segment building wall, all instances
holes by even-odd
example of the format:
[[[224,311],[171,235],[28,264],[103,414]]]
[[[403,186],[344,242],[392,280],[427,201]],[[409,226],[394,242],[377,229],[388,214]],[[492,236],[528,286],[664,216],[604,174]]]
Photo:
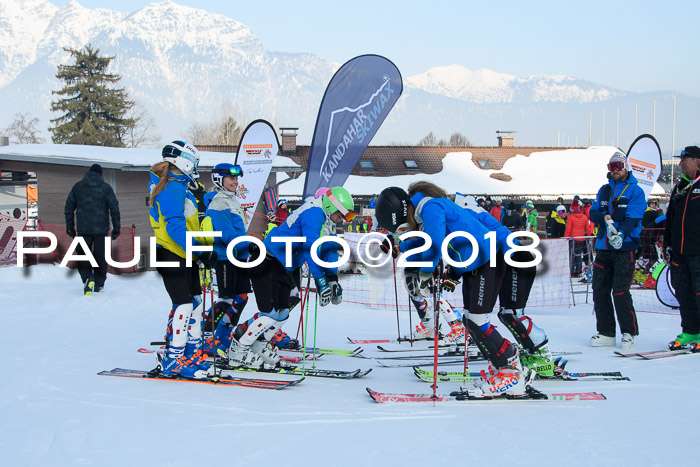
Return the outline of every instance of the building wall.
[[[134,224],[137,236],[148,237],[152,235],[148,213],[147,199],[148,193],[148,172],[142,171],[123,171],[104,168],[103,173],[103,178],[115,191],[119,204],[122,228],[129,228]],[[39,219],[45,223],[65,225],[64,208],[67,197],[74,184],[80,180],[87,173],[88,168],[82,167],[47,164],[37,164],[38,212]]]

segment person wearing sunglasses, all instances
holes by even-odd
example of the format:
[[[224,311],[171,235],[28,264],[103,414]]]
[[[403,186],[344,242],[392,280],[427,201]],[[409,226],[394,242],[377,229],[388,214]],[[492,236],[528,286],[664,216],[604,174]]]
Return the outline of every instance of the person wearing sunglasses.
[[[238,201],[236,194],[240,177],[244,176],[241,166],[228,163],[220,163],[215,166],[211,173],[212,182],[215,188],[214,196],[210,199],[202,225],[202,230],[207,230],[221,232],[222,236],[214,239],[214,247],[218,260],[215,266],[218,290],[218,300],[205,316],[203,328],[204,336],[204,353],[216,355],[220,352],[229,352],[233,330],[238,323],[243,310],[248,302],[248,295],[251,291],[248,269],[237,267],[227,259],[226,251],[227,245],[238,237],[246,235],[246,220],[245,213]],[[245,262],[249,256],[248,249],[249,242],[242,242],[233,247],[233,254],[236,259]]]
[[[253,317],[238,325],[234,332],[233,341],[229,355],[230,364],[256,368],[274,368],[281,363],[275,347],[269,342],[288,320],[291,308],[298,304],[301,279],[301,268],[304,263],[308,264],[309,272],[315,280],[317,297],[322,308],[330,304],[339,305],[342,301],[342,288],[338,281],[337,268],[328,268],[316,263],[311,257],[311,247],[320,237],[335,236],[337,223],[351,222],[355,216],[353,198],[344,187],[335,187],[317,193],[318,197],[308,197],[302,205],[291,213],[284,223],[272,229],[264,239],[267,255],[261,264],[250,270],[253,289],[258,311]],[[338,244],[334,242],[325,242],[315,251],[320,260],[330,263],[338,261]],[[289,237],[305,237],[305,242],[291,242],[291,263],[286,263],[287,243],[272,240]],[[260,252],[251,251],[251,256],[256,257]]]
[[[595,244],[597,252],[593,266],[593,297],[596,320],[597,334],[591,338],[590,344],[596,347],[616,345],[616,315],[621,333],[620,347],[627,350],[633,346],[635,337],[639,334],[638,323],[630,290],[635,268],[635,253],[640,247],[641,222],[646,206],[645,194],[630,170],[628,159],[622,152],[616,151],[611,157],[608,164],[608,182],[600,188],[589,212],[591,222],[598,226],[597,238]]]
[[[670,259],[669,264],[672,284],[680,307],[681,325],[681,332],[670,345],[671,348],[679,348],[695,342],[700,342],[700,147],[690,146],[681,151],[680,157],[681,179],[673,188],[666,215],[667,219],[664,236],[664,247],[667,255]]]

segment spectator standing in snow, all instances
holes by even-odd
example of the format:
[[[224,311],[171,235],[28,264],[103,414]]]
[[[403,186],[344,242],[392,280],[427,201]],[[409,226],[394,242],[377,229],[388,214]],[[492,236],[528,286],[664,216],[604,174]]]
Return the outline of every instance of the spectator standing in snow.
[[[497,200],[489,212],[497,221],[501,222],[505,209],[502,205],[502,201],[501,200]]]
[[[525,229],[525,220],[517,211],[515,203],[511,202],[508,207],[503,216],[502,220],[502,224],[510,230],[513,231],[521,231]]]
[[[597,239],[595,245],[597,252],[593,267],[593,297],[598,333],[591,338],[591,346],[616,346],[616,332],[615,313],[622,333],[621,346],[625,350],[632,347],[635,338],[639,333],[636,315],[630,290],[635,266],[635,253],[640,245],[641,221],[646,205],[644,192],[638,185],[635,177],[629,170],[628,158],[620,152],[615,152],[608,163],[608,182],[600,188],[590,211],[591,221],[598,226]]]
[[[593,231],[590,221],[582,211],[578,200],[574,199],[571,206],[571,212],[568,216],[566,222],[565,237],[569,238],[573,237],[571,271],[572,276],[577,277],[580,275],[582,262],[586,240],[579,237],[591,236]]]
[[[275,219],[274,223],[278,226],[285,222],[289,214],[289,211],[286,199],[280,199],[278,202],[275,215]]]
[[[676,338],[672,345],[676,347],[700,340],[700,149],[696,146],[685,147],[680,156],[681,178],[672,191],[667,211],[667,220],[664,238],[664,246],[667,254],[670,258],[671,283],[675,290],[680,309],[682,331]]]
[[[85,176],[73,186],[66,201],[64,212],[66,224],[66,233],[72,237],[79,236],[83,238],[97,263],[96,269],[86,260],[78,261],[78,269],[84,288],[84,295],[90,295],[93,291],[98,292],[104,287],[107,273],[107,265],[105,257],[105,241],[110,228],[110,216],[112,223],[112,232],[111,237],[114,241],[120,234],[120,219],[119,204],[113,189],[102,179],[102,167],[98,164],[93,164]],[[88,254],[79,247],[77,254]]]

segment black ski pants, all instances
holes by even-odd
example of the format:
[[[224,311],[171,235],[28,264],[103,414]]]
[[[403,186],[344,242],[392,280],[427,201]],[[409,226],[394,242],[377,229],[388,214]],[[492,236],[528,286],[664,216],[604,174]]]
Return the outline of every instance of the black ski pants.
[[[173,305],[187,304],[192,302],[194,296],[202,295],[202,291],[199,274],[199,268],[197,263],[193,262],[191,267],[187,267],[185,259],[164,248],[156,248],[156,258],[158,262],[175,262],[179,265],[175,267],[157,267],[157,270],[162,277],[165,288],[171,299]]]
[[[671,283],[675,291],[675,295],[680,305],[681,325],[682,331],[691,334],[696,334],[700,333],[700,255],[674,255],[671,259],[670,265]]]
[[[504,276],[499,294],[499,302],[501,306],[507,309],[518,309],[525,308],[536,276],[536,266],[524,268],[514,267],[506,263]],[[534,255],[526,251],[515,252],[512,256],[513,260],[519,262],[528,262],[534,259]]]
[[[635,260],[633,251],[617,251],[600,249],[597,253],[593,266],[593,297],[598,333],[610,337],[615,337],[616,331],[615,312],[621,333],[627,333],[635,336],[639,334],[637,319],[630,290],[634,272]]]
[[[98,265],[95,269],[88,260],[77,261],[77,268],[81,277],[83,284],[91,277],[94,279],[96,288],[103,288],[106,279],[108,267],[105,257],[105,235],[80,235],[86,243],[92,255],[95,259]],[[76,253],[84,255],[87,254],[81,246],[77,246]]]
[[[283,265],[275,258],[268,255],[264,261],[256,267],[251,269],[250,275],[257,306],[260,313],[270,313],[273,309],[280,310],[290,307],[290,301],[291,291],[299,285],[300,269],[293,272],[287,271]]]
[[[489,263],[485,264],[473,271],[466,272],[462,277],[463,281],[462,291],[464,307],[471,314],[487,314],[492,312],[499,294],[506,268],[506,265],[502,255],[499,251],[495,268],[491,267]]]

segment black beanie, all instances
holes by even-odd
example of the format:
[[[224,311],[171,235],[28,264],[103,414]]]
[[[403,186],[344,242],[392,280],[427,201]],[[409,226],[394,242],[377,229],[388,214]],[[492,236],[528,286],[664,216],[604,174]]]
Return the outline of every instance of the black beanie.
[[[94,164],[90,167],[89,171],[99,173],[97,174],[102,175],[102,169],[101,165],[97,164]]]

